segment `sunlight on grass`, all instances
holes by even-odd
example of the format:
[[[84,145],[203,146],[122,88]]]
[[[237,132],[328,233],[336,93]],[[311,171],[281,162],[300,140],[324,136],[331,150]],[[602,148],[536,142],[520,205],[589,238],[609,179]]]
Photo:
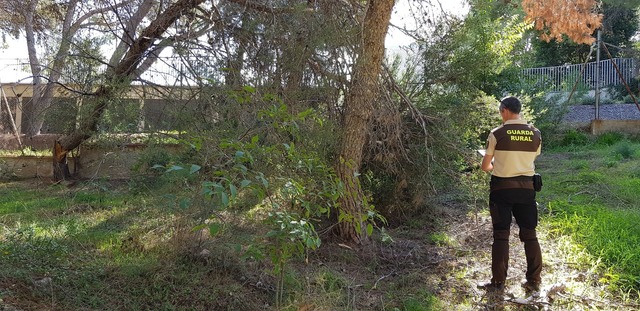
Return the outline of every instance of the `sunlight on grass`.
[[[552,153],[560,152],[570,160],[563,167],[562,162],[548,162],[541,172],[547,179],[546,188],[540,193],[538,201],[544,205],[548,214],[544,214],[541,222],[546,229],[549,238],[556,239],[561,246],[560,250],[571,264],[584,271],[586,275],[592,274],[599,276],[591,281],[613,289],[620,289],[621,293],[636,292],[640,287],[640,214],[640,167],[638,163],[640,144],[637,140],[630,140],[619,134],[605,134],[595,138],[572,132],[567,134],[564,147],[554,149]]]
[[[570,235],[593,256],[602,259],[603,263],[612,268],[612,272],[602,278],[602,282],[627,286],[637,286],[637,275],[640,275],[640,225],[640,216],[637,211],[621,210],[612,210],[598,205],[576,205],[560,201],[554,201],[548,205],[554,217],[547,220],[550,224],[551,230],[564,234]]]
[[[429,235],[428,240],[438,246],[445,246],[454,247],[459,245],[455,238],[451,237],[447,233],[443,232],[437,232]]]
[[[403,311],[428,311],[443,310],[444,306],[438,299],[437,297],[430,293],[424,293],[422,296],[418,297],[409,298],[405,300],[401,309],[395,307],[394,310]]]
[[[29,148],[25,148],[21,150],[10,150],[4,149],[0,150],[0,157],[43,157],[52,156],[52,150],[50,149],[41,150],[37,150]]]

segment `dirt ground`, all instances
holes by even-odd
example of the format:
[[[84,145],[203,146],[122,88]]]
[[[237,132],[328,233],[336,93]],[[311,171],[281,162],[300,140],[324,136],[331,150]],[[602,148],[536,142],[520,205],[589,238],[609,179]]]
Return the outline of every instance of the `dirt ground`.
[[[352,249],[346,245],[326,244],[310,258],[310,264],[329,267],[352,281],[349,285],[354,299],[354,310],[391,310],[384,304],[389,295],[405,295],[407,299],[419,286],[434,294],[444,304],[444,310],[640,310],[637,297],[624,297],[610,292],[598,281],[601,276],[578,262],[573,245],[564,237],[551,237],[542,227],[538,234],[543,252],[543,282],[540,292],[527,295],[521,286],[526,268],[523,246],[518,237],[518,225],[512,224],[510,244],[510,263],[506,288],[503,293],[487,292],[476,287],[491,280],[490,253],[492,238],[490,216],[482,213],[465,215],[455,212],[446,212],[442,215],[449,239],[443,242],[428,238],[432,228],[394,229],[390,232],[394,240],[393,244],[374,243],[361,249]]]

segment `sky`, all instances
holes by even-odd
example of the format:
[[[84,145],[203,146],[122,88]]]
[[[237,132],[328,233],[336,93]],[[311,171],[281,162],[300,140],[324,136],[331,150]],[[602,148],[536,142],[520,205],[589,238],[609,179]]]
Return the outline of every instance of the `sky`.
[[[394,7],[394,11],[391,18],[391,24],[400,27],[408,29],[415,29],[416,27],[413,18],[410,14],[409,3],[410,0],[398,0]],[[405,35],[394,27],[390,27],[385,44],[386,48],[395,49],[409,45],[415,41],[412,38]],[[465,15],[468,10],[468,6],[464,4],[465,0],[439,0],[442,7],[446,12],[455,14],[456,15]]]

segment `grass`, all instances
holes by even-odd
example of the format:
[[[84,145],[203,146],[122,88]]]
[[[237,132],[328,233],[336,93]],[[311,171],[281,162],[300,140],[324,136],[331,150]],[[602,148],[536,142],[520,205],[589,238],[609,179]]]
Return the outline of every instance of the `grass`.
[[[85,185],[80,189],[70,190],[62,187],[33,184],[31,188],[23,188],[14,183],[5,183],[0,190],[0,300],[28,310],[44,309],[73,310],[86,308],[103,310],[114,309],[142,310],[147,309],[180,309],[180,305],[188,305],[190,309],[216,309],[219,304],[240,309],[252,308],[253,300],[242,300],[243,290],[234,290],[233,286],[242,287],[238,283],[224,280],[227,275],[220,276],[220,280],[209,280],[207,272],[212,268],[197,263],[188,248],[195,243],[187,240],[191,225],[180,228],[183,215],[176,215],[174,209],[167,208],[147,193],[129,195],[126,186]],[[48,278],[52,280],[43,288],[35,284]],[[228,264],[224,257],[217,265]],[[10,288],[22,289],[14,291]]]
[[[0,150],[0,157],[21,157],[19,156],[43,157],[52,156],[52,151],[47,149],[48,150],[37,150],[29,148],[25,148],[21,150]]]
[[[599,137],[591,137],[570,132],[564,140],[565,144],[546,152],[541,158],[542,166],[538,169],[545,176],[545,186],[538,198],[545,210],[543,222],[554,235],[567,235],[591,256],[600,263],[601,277],[597,280],[602,285],[619,288],[625,291],[640,291],[640,209],[640,173],[640,141],[617,134],[606,134]]]
[[[216,238],[192,229],[208,217],[212,210],[199,191],[186,185],[176,192],[176,180],[158,180],[148,183],[95,181],[78,183],[74,188],[31,181],[0,184],[0,309],[4,302],[22,310],[273,310],[276,282],[269,259],[260,257],[251,247],[269,242],[263,237],[267,230],[257,217],[239,210],[219,215],[226,225]],[[395,241],[383,243],[376,232],[372,248],[354,249],[328,241],[318,250],[290,261],[284,274],[285,302],[280,310],[448,310],[452,305],[457,310],[476,310],[483,298],[470,289],[474,280],[487,280],[490,230],[477,219],[488,219],[485,209],[476,210],[485,201],[479,196],[479,202],[462,202],[474,216],[462,225],[460,216],[446,219],[447,207],[458,204],[447,198],[434,199],[429,213],[411,218],[405,225],[387,229]],[[538,162],[538,171],[544,175],[544,187],[538,198],[541,208],[541,238],[553,241],[566,262],[585,275],[594,288],[605,290],[599,297],[621,297],[619,293],[626,293],[622,300],[633,301],[640,286],[640,190],[640,141],[620,136],[592,137],[573,132],[562,144],[546,149]],[[485,180],[477,177],[478,187],[466,185],[483,197]],[[575,301],[564,310],[580,309]],[[555,264],[544,273],[557,273]],[[560,258],[548,258],[553,263],[560,262]]]

